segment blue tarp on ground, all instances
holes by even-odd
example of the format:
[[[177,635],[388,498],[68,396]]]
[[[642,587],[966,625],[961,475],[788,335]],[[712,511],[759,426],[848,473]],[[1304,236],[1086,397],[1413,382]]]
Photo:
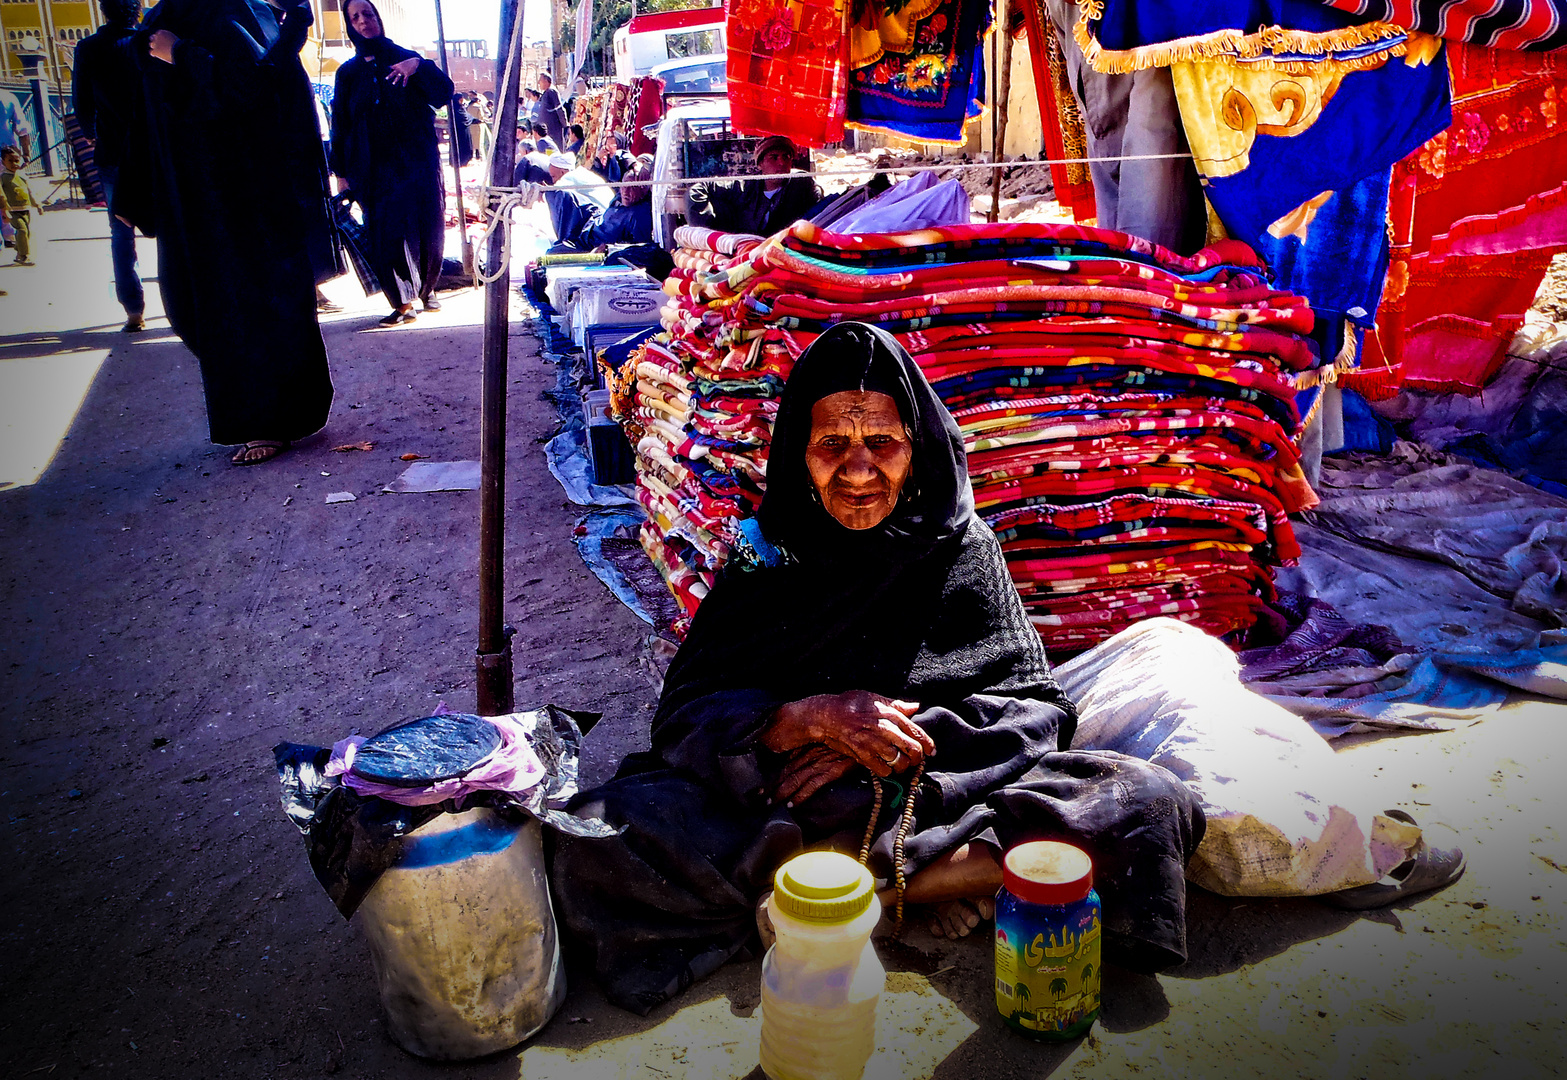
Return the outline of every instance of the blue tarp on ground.
[[[577,548],[585,562],[602,583],[639,618],[650,625],[658,625],[652,613],[647,610],[634,586],[616,564],[604,553],[604,540],[609,537],[633,537],[645,518],[639,507],[635,510],[599,510],[591,512],[579,521],[575,537]]]

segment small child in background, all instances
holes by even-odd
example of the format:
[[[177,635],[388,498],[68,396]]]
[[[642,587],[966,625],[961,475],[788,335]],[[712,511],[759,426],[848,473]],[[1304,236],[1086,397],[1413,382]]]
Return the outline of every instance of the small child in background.
[[[0,154],[0,189],[15,232],[14,244],[16,257],[12,265],[31,266],[31,212],[41,208],[21,172],[23,161],[20,149],[15,146],[6,146]]]

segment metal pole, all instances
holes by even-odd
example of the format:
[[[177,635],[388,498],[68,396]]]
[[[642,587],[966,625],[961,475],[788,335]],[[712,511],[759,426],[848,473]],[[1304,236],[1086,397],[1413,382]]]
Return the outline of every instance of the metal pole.
[[[456,134],[459,116],[462,112],[458,104],[458,96],[454,86],[454,92],[448,103],[449,155],[456,187],[456,201],[463,270],[471,280],[474,268],[472,244],[467,229],[463,206],[462,182]],[[434,0],[441,68],[449,77],[450,73],[447,56],[441,0]],[[466,114],[461,118],[466,125]]]
[[[507,378],[510,276],[505,260],[504,228],[494,229],[486,249],[486,272],[497,275],[485,285],[485,311],[482,344],[481,458],[479,581],[479,643],[476,661],[477,712],[482,715],[501,715],[512,711],[514,704],[513,670],[510,640],[512,629],[504,624],[504,512]],[[501,0],[498,55],[506,59],[498,99],[497,126],[489,164],[491,185],[510,186],[513,177],[522,41],[522,0]]]
[[[35,79],[33,84],[39,107],[37,111],[40,125],[34,136],[41,148],[38,156],[44,175],[52,177],[54,173],[54,157],[52,131],[49,121],[51,111],[46,79],[52,79],[58,89],[60,84],[59,67],[51,5],[43,0],[37,0],[40,23],[40,32],[47,69],[35,70],[35,76],[42,75],[42,79]]]

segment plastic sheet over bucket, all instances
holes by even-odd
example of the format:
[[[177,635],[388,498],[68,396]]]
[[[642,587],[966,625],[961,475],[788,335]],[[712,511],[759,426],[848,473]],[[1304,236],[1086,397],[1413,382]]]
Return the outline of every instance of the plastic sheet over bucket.
[[[534,820],[512,822],[483,807],[456,814],[441,814],[402,839],[398,864],[383,874],[359,906],[392,1039],[414,1055],[439,1060],[463,1060],[513,1047],[538,1031],[562,1004],[566,991],[558,935],[547,883],[541,826]]]

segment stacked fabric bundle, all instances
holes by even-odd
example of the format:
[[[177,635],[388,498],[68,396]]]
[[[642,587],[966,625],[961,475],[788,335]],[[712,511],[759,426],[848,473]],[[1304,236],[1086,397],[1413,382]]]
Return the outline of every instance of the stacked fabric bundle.
[[[778,398],[792,361],[780,342],[766,344],[707,306],[698,294],[697,281],[719,278],[763,239],[685,226],[677,232],[676,269],[664,286],[670,297],[661,316],[666,333],[634,354],[612,382],[614,408],[636,450],[637,498],[650,517],[639,534],[645,548],[689,618],[712,583],[713,577],[739,539],[737,522],[754,514],[765,481],[766,459]]]
[[[573,99],[573,120],[584,127],[584,156],[595,156],[604,146],[603,140],[610,135],[617,136],[621,148],[637,155],[653,151],[654,143],[644,132],[645,127],[657,123],[662,113],[662,80],[650,77],[638,77],[627,83],[615,82],[604,88],[589,90]]]
[[[1124,234],[1075,226],[1032,224],[956,226],[899,234],[833,234],[803,222],[784,234],[721,259],[722,237],[682,254],[682,272],[665,289],[679,294],[665,310],[674,348],[689,356],[701,399],[716,367],[736,364],[759,400],[769,383],[757,370],[780,370],[832,322],[867,321],[894,333],[917,359],[965,433],[977,507],[998,534],[1024,603],[1048,647],[1079,651],[1146,617],[1167,614],[1221,636],[1249,629],[1272,594],[1270,567],[1299,555],[1286,515],[1315,501],[1297,463],[1295,378],[1321,364],[1307,336],[1314,318],[1304,299],[1272,289],[1252,249],[1229,240],[1188,259]]]

